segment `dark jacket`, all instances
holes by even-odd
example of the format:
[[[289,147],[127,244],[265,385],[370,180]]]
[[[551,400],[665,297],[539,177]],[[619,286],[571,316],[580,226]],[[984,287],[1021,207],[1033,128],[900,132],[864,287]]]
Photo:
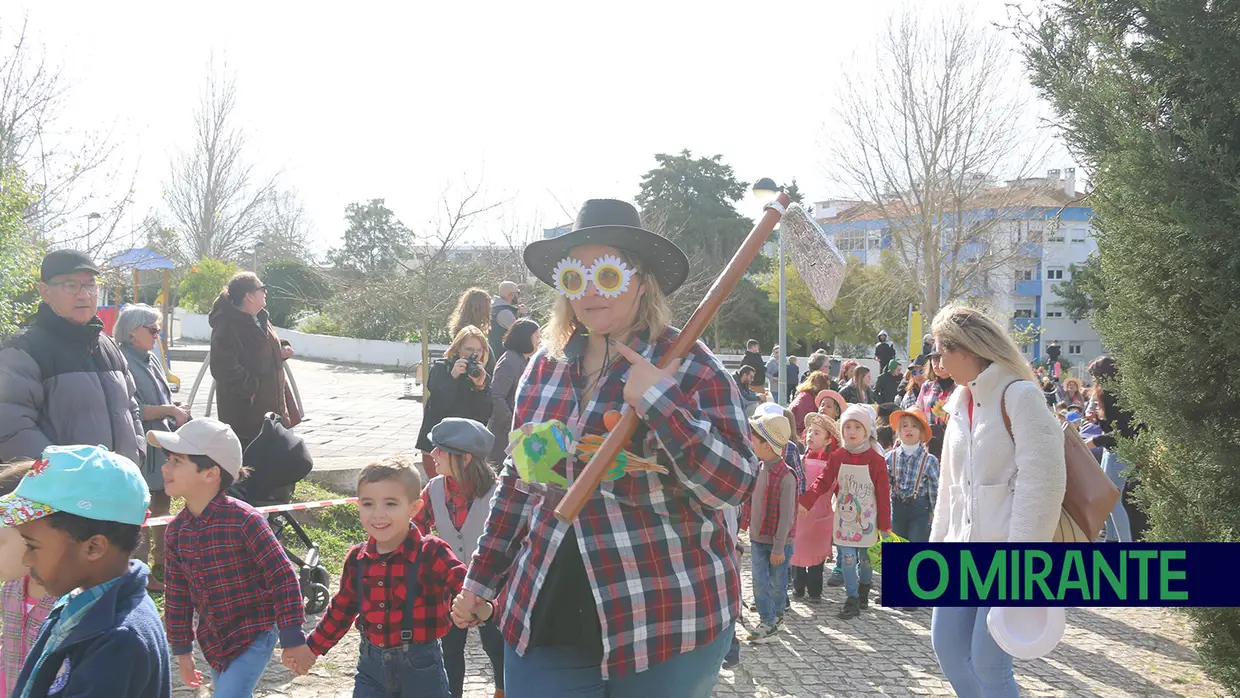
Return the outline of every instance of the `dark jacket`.
[[[871,404],[876,404],[874,387],[871,387],[863,400],[859,393],[858,387],[851,381],[843,386],[840,390],[841,395],[850,405],[858,403]]]
[[[741,366],[750,366],[754,368],[755,372],[751,385],[756,386],[765,386],[766,382],[766,364],[761,354],[757,352],[752,352],[746,351],[741,361]]]
[[[48,445],[102,445],[140,465],[145,448],[132,376],[117,344],[103,332],[103,324],[97,317],[82,326],[60,317],[46,304],[40,304],[32,325],[7,341],[0,350],[0,459],[38,458]]]
[[[896,358],[896,350],[892,343],[888,342],[878,342],[875,346],[874,351],[875,357],[879,365],[879,371],[883,370],[887,367],[888,362]]]
[[[528,363],[528,358],[515,351],[506,351],[496,364],[496,368],[489,387],[492,408],[490,422],[487,427],[495,437],[491,457],[494,462],[501,463],[505,460],[508,443],[508,437],[512,429],[512,420],[515,407],[515,393],[517,385]]]
[[[280,340],[269,322],[267,311],[262,309],[255,317],[233,305],[225,293],[221,293],[210,312],[209,323],[212,329],[210,344],[210,370],[215,381],[219,420],[229,425],[244,444],[252,440],[260,433],[265,413],[270,412],[280,414],[286,425],[290,425]]]
[[[159,612],[145,590],[149,571],[143,562],[131,559],[128,572],[93,605],[65,640],[44,662],[36,676],[30,675],[39,656],[62,609],[53,609],[18,678],[14,695],[21,695],[27,681],[32,681],[31,698],[45,698],[54,685],[58,689],[52,696],[70,696],[74,698],[169,698],[171,694],[171,671],[168,644]]]
[[[465,373],[455,379],[450,372],[455,359],[443,359],[434,364],[427,382],[428,397],[417,442],[417,449],[429,454],[433,447],[428,438],[429,431],[446,417],[470,418],[483,424],[488,424],[493,409],[489,383],[480,391]]]
[[[496,295],[492,297],[490,321],[488,337],[490,363],[494,365],[504,353],[503,340],[508,330],[518,317],[518,307],[508,302],[500,296]]]
[[[892,402],[896,400],[901,378],[888,372],[881,375],[877,379],[873,390],[875,403],[879,404]]]

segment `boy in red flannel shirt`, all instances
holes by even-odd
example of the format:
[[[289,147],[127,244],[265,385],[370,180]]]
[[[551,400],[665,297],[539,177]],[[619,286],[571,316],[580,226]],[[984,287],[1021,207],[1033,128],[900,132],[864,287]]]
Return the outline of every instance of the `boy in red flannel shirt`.
[[[368,542],[351,549],[346,557],[339,589],[306,646],[284,651],[283,662],[296,673],[304,674],[314,662],[342,639],[355,619],[362,638],[353,696],[357,698],[449,698],[449,689],[439,640],[448,633],[452,600],[462,589],[467,569],[444,540],[422,533],[412,522],[424,504],[420,496],[422,478],[407,458],[391,457],[368,465],[360,472],[357,492],[362,525],[370,535]],[[494,608],[487,604],[482,612],[489,618]]]
[[[226,496],[225,491],[244,475],[241,443],[228,424],[202,417],[186,423],[175,432],[150,431],[147,442],[168,452],[168,461],[162,468],[166,494],[185,499],[185,507],[168,526],[166,534],[165,620],[169,642],[177,658],[182,682],[193,688],[203,683],[192,653],[195,636],[210,667],[216,698],[250,698],[272,655],[277,639],[284,648],[304,645],[304,609],[299,582],[291,564],[263,516],[247,504]],[[195,610],[199,618],[196,634],[192,628]]]

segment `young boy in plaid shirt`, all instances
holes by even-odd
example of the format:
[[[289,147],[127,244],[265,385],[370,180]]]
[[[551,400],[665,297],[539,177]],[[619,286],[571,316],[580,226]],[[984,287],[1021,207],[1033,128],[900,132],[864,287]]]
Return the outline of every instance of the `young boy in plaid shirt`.
[[[304,674],[317,659],[339,643],[355,619],[362,635],[353,698],[449,698],[449,689],[439,640],[449,632],[452,599],[461,591],[467,570],[444,540],[423,533],[411,523],[423,506],[421,476],[408,458],[390,457],[368,465],[360,473],[357,491],[361,523],[370,536],[366,543],[352,548],[345,559],[339,590],[306,646],[284,651],[283,663],[296,673]],[[482,615],[489,619],[494,607],[485,604]]]
[[[750,421],[752,446],[763,467],[755,482],[748,519],[752,552],[751,567],[755,599],[761,623],[746,639],[753,643],[766,643],[774,640],[783,621],[788,585],[789,560],[793,551],[792,539],[795,534],[797,483],[796,475],[785,461],[784,451],[791,438],[792,426],[781,410],[761,410]]]
[[[147,442],[168,452],[168,461],[162,468],[166,494],[185,499],[185,507],[169,525],[166,534],[165,619],[169,641],[177,658],[182,682],[189,687],[200,686],[203,678],[192,653],[195,636],[192,625],[195,610],[199,617],[196,637],[211,670],[215,698],[250,698],[274,651],[277,638],[285,649],[304,645],[304,610],[299,582],[291,564],[263,516],[247,504],[226,496],[225,491],[244,474],[241,443],[229,426],[212,418],[192,419],[175,432],[148,431]]]

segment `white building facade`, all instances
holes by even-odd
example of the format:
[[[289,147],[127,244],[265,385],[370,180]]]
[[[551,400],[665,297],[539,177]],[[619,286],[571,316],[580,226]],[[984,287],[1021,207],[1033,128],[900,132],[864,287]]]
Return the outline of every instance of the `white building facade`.
[[[1028,205],[1003,209],[980,209],[965,214],[978,219],[1002,219],[1001,225],[1012,234],[1019,247],[1007,268],[990,273],[985,294],[992,315],[1018,329],[1033,328],[1039,332],[1037,341],[1021,347],[1027,358],[1035,360],[1045,357],[1045,347],[1057,339],[1061,346],[1061,355],[1075,365],[1081,366],[1104,352],[1102,339],[1087,320],[1074,321],[1069,317],[1053,287],[1071,280],[1071,265],[1084,265],[1097,248],[1090,222],[1093,210],[1079,202],[1081,197],[1075,192],[1075,172],[1069,168],[1061,178],[1060,170],[1050,170],[1046,178],[1009,183],[1009,186],[1036,187],[1043,192]],[[870,265],[878,264],[883,251],[892,247],[892,236],[887,222],[879,217],[849,216],[849,209],[842,210],[837,201],[815,203],[814,214],[842,253]]]

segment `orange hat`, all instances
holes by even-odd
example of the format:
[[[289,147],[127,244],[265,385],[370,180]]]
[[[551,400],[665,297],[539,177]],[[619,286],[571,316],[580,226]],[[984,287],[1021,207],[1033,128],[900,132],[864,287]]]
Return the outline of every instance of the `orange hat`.
[[[824,390],[817,393],[815,400],[815,407],[819,410],[826,399],[832,399],[838,404],[841,415],[847,408],[848,404],[844,397],[839,392],[832,390]]]
[[[897,410],[890,415],[889,420],[889,424],[893,430],[898,433],[900,419],[907,416],[916,420],[922,428],[923,436],[923,441],[929,441],[932,437],[932,431],[929,423],[925,416],[918,411],[904,410]]]

